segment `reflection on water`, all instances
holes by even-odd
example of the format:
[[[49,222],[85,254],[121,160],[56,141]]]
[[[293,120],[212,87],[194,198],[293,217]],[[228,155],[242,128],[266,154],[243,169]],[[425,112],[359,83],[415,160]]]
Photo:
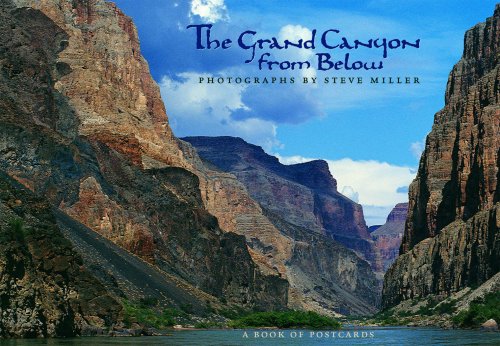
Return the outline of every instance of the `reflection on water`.
[[[39,340],[6,340],[0,341],[0,345],[17,345],[21,346],[42,345],[88,346],[93,345],[157,345],[180,346],[196,346],[200,345],[229,346],[247,345],[252,346],[267,346],[284,345],[288,346],[303,345],[382,345],[386,346],[397,345],[420,345],[424,346],[437,345],[479,345],[483,346],[494,345],[500,345],[500,333],[485,332],[479,331],[429,329],[420,328],[371,328],[367,329],[347,329],[340,332],[334,331],[285,330],[281,331],[273,330],[220,330],[186,331],[172,331],[171,336],[159,337],[123,337],[117,338],[103,337]]]

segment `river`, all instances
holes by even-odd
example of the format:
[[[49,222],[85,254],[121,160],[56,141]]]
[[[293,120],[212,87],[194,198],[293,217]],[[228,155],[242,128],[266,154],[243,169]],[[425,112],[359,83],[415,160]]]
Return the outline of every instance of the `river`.
[[[86,346],[101,345],[135,345],[202,346],[237,346],[241,345],[256,346],[274,346],[284,345],[288,346],[303,345],[377,345],[391,346],[418,345],[424,346],[439,345],[479,345],[483,346],[494,345],[500,345],[500,332],[486,332],[475,330],[446,330],[430,328],[422,328],[388,327],[382,328],[347,329],[340,331],[277,330],[194,330],[172,331],[169,336],[153,337],[94,337],[63,339],[6,340],[0,341],[0,345],[17,345],[21,346],[42,345]]]

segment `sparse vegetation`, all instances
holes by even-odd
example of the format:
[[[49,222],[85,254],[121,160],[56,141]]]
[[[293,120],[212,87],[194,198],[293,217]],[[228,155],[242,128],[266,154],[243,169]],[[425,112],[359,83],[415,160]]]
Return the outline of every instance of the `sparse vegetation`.
[[[125,300],[123,303],[124,309],[124,322],[127,327],[130,327],[134,322],[147,327],[151,327],[160,329],[170,327],[175,324],[175,317],[180,317],[186,314],[175,309],[154,309],[151,305],[147,306],[143,300],[138,304],[133,303]],[[146,303],[151,303],[151,300],[146,300]]]
[[[427,302],[427,304],[420,306],[420,307],[417,312],[418,315],[425,316],[430,316],[434,314],[434,312],[433,308],[435,304],[433,300],[431,300]]]
[[[235,328],[269,327],[286,328],[302,328],[319,329],[323,328],[336,329],[340,329],[341,325],[338,321],[329,317],[320,315],[314,312],[292,311],[274,312],[255,312],[243,317],[230,322],[229,326]]]
[[[434,308],[435,313],[440,314],[453,314],[456,310],[456,300],[452,299],[449,300],[438,305]]]
[[[414,316],[431,316],[447,314],[451,314],[456,311],[456,301],[452,299],[447,301],[440,302],[434,298],[430,298],[425,301],[421,302],[420,308],[416,311],[408,310],[394,311],[394,309],[390,309],[377,313],[373,318],[373,322],[383,325],[404,325],[410,322]],[[411,306],[414,307],[420,302],[415,297],[411,302]]]
[[[140,306],[143,307],[154,307],[158,305],[158,299],[154,297],[144,297],[146,298],[141,298],[139,301]]]
[[[479,299],[472,302],[468,310],[462,311],[453,317],[454,324],[463,328],[471,328],[480,326],[481,324],[490,319],[494,319],[496,322],[500,321],[500,292],[495,292],[486,295],[483,299]]]
[[[194,327],[198,329],[220,329],[224,327],[224,325],[223,324],[218,322],[209,321],[207,322],[201,322],[195,323]]]
[[[192,314],[193,312],[193,308],[192,304],[186,303],[188,304],[181,304],[180,306],[181,310],[187,314]]]
[[[252,313],[253,311],[244,308],[239,306],[232,306],[230,307],[221,309],[217,311],[217,313],[226,318],[231,320],[235,320],[246,316]]]
[[[396,325],[400,324],[400,320],[395,316],[393,309],[388,309],[377,313],[374,317],[374,322],[379,324],[383,326],[386,325]]]
[[[8,221],[8,226],[0,232],[0,241],[5,243],[8,242],[13,242],[24,243],[25,241],[26,231],[24,225],[23,220],[18,218],[14,218]]]

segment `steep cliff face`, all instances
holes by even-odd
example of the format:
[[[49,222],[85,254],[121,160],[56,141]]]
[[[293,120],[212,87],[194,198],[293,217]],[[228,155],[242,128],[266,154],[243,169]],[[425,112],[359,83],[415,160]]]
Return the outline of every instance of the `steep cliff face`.
[[[26,190],[0,173],[0,337],[46,337],[79,335],[93,328],[105,328],[117,323],[122,309],[121,305],[105,289],[82,265],[82,260],[76,253],[69,242],[65,239],[56,225],[56,220],[48,203]]]
[[[499,131],[500,124],[499,107],[499,25],[500,7],[497,6],[494,16],[468,31],[465,36],[465,45],[462,58],[454,67],[449,77],[445,96],[446,106],[436,114],[432,131],[427,137],[425,150],[421,159],[418,174],[409,191],[409,212],[406,230],[402,245],[402,253],[407,252],[422,240],[436,235],[447,225],[456,220],[467,220],[477,212],[491,208],[499,200],[498,183],[498,153],[500,140]]]
[[[294,224],[331,237],[358,253],[369,262],[374,262],[375,256],[372,242],[364,219],[362,207],[340,194],[337,190],[337,183],[330,173],[327,162],[319,160],[295,165],[282,165],[278,159],[265,153],[262,148],[245,142],[241,139],[232,137],[189,137],[183,139],[195,146],[202,158],[212,163],[220,169],[224,171],[233,173],[246,187],[253,198],[264,208]]]
[[[398,256],[405,227],[405,223],[408,210],[408,203],[398,203],[393,209],[388,216],[385,224],[379,227],[370,234],[375,243],[375,247],[379,250],[379,259],[381,262],[385,273]]]
[[[212,171],[204,166],[193,149],[188,145],[177,140],[172,134],[158,87],[150,75],[148,67],[141,54],[136,29],[131,20],[114,5],[103,0],[79,1],[46,0],[42,1],[26,0],[15,0],[16,6],[27,6],[41,11],[65,31],[68,37],[59,43],[65,48],[58,53],[56,63],[61,75],[53,85],[54,90],[66,99],[67,109],[55,119],[40,122],[41,126],[56,127],[59,134],[72,140],[77,136],[93,143],[100,143],[121,155],[134,166],[144,170],[172,167],[184,168],[198,177],[203,206],[206,210],[217,218],[222,230],[242,234],[248,237],[257,235],[273,247],[273,258],[268,258],[252,252],[253,259],[259,266],[260,270],[269,275],[288,277],[283,263],[290,254],[290,242],[264,217],[258,204],[249,197],[245,189],[233,176]],[[87,211],[95,211],[93,218],[104,219],[115,230],[125,226],[121,224],[114,225],[115,219],[108,219],[101,209],[88,207]],[[137,230],[132,222],[132,230],[146,243],[151,241],[139,225]],[[84,189],[90,185],[81,180]]]
[[[464,287],[479,285],[494,275],[499,269],[498,201],[500,134],[500,65],[499,61],[500,43],[500,5],[496,5],[494,16],[466,32],[463,57],[454,67],[449,78],[446,93],[446,105],[435,117],[433,128],[427,139],[417,177],[410,187],[409,198],[409,212],[402,244],[400,257],[386,275],[383,300],[385,306],[393,305],[402,300],[431,293],[445,295]]]
[[[240,228],[239,219],[249,219],[249,231],[258,231],[261,222],[264,235],[279,233],[263,215],[260,209],[233,177],[206,169],[191,149],[172,135],[158,89],[140,52],[136,30],[131,20],[112,4],[102,1],[17,0],[0,4],[0,69],[0,168],[37,194],[44,194],[51,203],[78,221],[145,260],[216,297],[225,297],[228,303],[264,309],[279,309],[287,305],[288,283],[278,275],[286,276],[280,256],[287,256],[287,240],[282,236],[276,237],[275,258],[255,263],[243,237],[226,231],[246,232]],[[223,218],[216,219],[210,212],[218,216],[225,203],[230,206]]]
[[[259,147],[247,143],[241,139],[230,137],[190,137],[184,139],[196,148],[202,158],[220,169],[234,174],[246,187],[253,198],[258,201],[268,217],[283,235],[292,240],[292,248],[291,255],[286,264],[291,285],[291,301],[300,302],[303,308],[312,303],[328,310],[333,310],[343,313],[363,313],[371,311],[378,303],[377,291],[375,278],[367,263],[343,246],[354,249],[362,256],[373,260],[373,248],[363,218],[362,208],[337,192],[336,182],[330,174],[327,163],[319,160],[307,163],[287,166],[280,163],[278,159],[267,154]],[[260,239],[251,237],[248,242],[252,250],[261,252],[265,250],[267,244]]]

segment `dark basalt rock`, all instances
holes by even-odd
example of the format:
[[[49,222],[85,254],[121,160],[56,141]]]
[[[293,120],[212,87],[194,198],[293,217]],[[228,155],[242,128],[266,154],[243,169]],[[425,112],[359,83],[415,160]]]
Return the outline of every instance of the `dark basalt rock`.
[[[90,329],[101,332],[119,322],[123,307],[82,265],[82,259],[73,249],[70,242],[63,236],[56,224],[56,220],[47,201],[38,197],[4,174],[0,172],[0,337],[39,337],[72,336],[84,334]]]

